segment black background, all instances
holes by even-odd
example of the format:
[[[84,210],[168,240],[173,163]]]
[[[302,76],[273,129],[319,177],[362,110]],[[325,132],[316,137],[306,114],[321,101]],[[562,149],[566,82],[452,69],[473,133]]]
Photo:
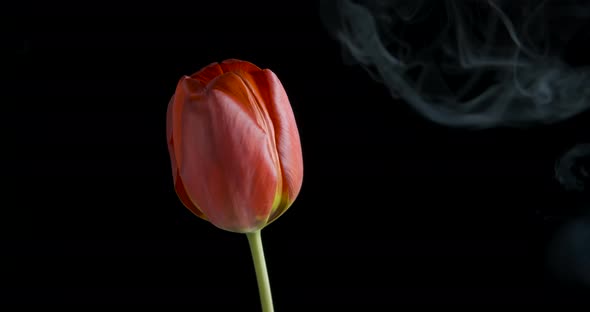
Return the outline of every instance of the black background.
[[[336,310],[353,305],[359,307],[454,303],[492,304],[585,302],[588,289],[558,280],[546,265],[547,246],[556,231],[585,205],[584,196],[565,192],[554,177],[554,163],[566,150],[587,139],[589,116],[586,112],[560,124],[522,129],[459,130],[436,125],[424,119],[402,101],[392,99],[385,88],[372,80],[361,67],[343,65],[340,47],[322,27],[316,3],[194,3],[190,5],[166,3],[104,6],[44,4],[18,7],[2,12],[1,111],[3,200],[0,215],[0,299],[6,303],[134,303],[193,304],[197,311],[259,311],[255,274],[245,236],[220,230],[184,209],[174,192],[165,135],[166,107],[179,78],[216,61],[237,57],[275,71],[287,90],[299,126],[305,165],[303,191],[289,211],[262,232],[276,311]]]

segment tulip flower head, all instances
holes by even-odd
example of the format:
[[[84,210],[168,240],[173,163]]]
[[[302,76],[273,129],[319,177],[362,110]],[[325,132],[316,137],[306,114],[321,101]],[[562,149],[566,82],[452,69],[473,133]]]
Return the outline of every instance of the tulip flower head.
[[[181,78],[168,105],[167,114],[167,138],[175,190],[182,203],[197,216],[224,230],[240,233],[248,233],[260,230],[283,214],[292,204],[300,192],[303,175],[303,165],[300,138],[292,109],[286,93],[277,76],[270,70],[260,68],[249,62],[233,59],[212,63],[194,74]]]

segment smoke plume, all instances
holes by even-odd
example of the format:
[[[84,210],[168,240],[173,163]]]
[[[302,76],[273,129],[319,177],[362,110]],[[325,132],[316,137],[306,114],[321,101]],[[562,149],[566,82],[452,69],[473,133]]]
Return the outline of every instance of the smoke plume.
[[[557,231],[548,247],[548,261],[549,267],[557,278],[568,283],[590,287],[590,212],[588,203],[586,201],[579,210],[578,215],[573,217]],[[565,153],[556,163],[556,178],[566,190],[583,192],[590,182],[590,144],[578,144]]]
[[[590,144],[580,144],[575,146],[561,157],[557,162],[555,168],[556,178],[566,190],[583,191],[586,185],[590,183]]]
[[[528,0],[447,0],[435,1],[413,0],[322,0],[320,8],[322,20],[329,33],[340,43],[347,63],[362,65],[375,80],[384,84],[394,97],[401,98],[429,120],[448,126],[478,128],[505,126],[526,126],[552,123],[564,120],[586,110],[590,105],[590,66],[573,60],[572,53],[588,54],[580,50],[589,30],[590,6],[579,0],[532,1]]]

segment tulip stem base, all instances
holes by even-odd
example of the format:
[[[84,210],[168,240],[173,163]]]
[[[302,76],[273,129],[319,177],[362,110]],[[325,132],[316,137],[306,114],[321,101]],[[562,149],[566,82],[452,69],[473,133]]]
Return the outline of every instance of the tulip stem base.
[[[260,230],[246,234],[248,240],[254,264],[255,268],[259,292],[263,312],[274,312],[270,285],[264,254]]]

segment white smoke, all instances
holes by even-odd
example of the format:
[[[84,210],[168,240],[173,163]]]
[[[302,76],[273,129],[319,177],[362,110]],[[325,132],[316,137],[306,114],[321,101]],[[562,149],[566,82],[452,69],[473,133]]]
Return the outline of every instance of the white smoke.
[[[590,144],[579,144],[574,147],[563,155],[556,163],[555,172],[557,180],[561,183],[563,187],[569,190],[582,191],[586,189],[586,184],[590,183]]]
[[[410,0],[322,0],[320,11],[325,27],[341,43],[346,61],[350,64],[357,63],[364,67],[376,81],[383,83],[390,91],[392,96],[401,98],[426,118],[444,125],[460,127],[485,128],[500,126],[524,126],[562,121],[587,109],[590,105],[590,67],[571,64],[565,61],[564,52],[576,35],[583,36],[590,31],[580,32],[590,16],[590,5],[584,5],[578,0],[533,1],[451,0],[432,1]]]
[[[579,213],[568,222],[561,226],[559,230],[553,238],[548,249],[548,263],[551,270],[558,279],[574,285],[590,286],[590,210],[587,202],[583,204]],[[588,189],[586,187],[590,182],[590,177],[589,173],[590,165],[590,144],[580,144],[575,146],[565,153],[556,163],[556,179],[568,190],[581,192]]]

